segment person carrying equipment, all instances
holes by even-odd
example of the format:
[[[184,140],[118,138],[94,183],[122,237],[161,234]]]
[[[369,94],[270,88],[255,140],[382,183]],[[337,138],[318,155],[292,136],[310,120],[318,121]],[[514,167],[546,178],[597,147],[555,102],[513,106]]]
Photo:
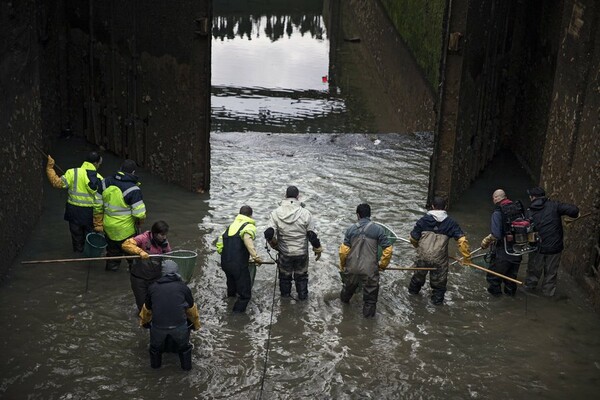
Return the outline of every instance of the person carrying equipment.
[[[420,270],[415,272],[410,281],[408,288],[409,293],[416,295],[425,283],[428,271],[430,272],[431,300],[434,305],[442,305],[447,288],[448,266],[449,268],[448,243],[450,238],[454,238],[457,242],[458,248],[463,257],[460,263],[467,264],[471,263],[471,258],[468,240],[459,225],[451,218],[447,214],[446,208],[447,204],[445,199],[441,197],[435,197],[432,202],[432,209],[417,221],[410,235],[410,241],[417,250],[416,268],[436,268],[435,271]]]
[[[514,202],[507,198],[506,193],[501,188],[493,192],[492,200],[495,206],[494,210],[491,217],[491,233],[482,240],[480,248],[485,249],[492,246],[489,255],[490,269],[495,272],[516,279],[522,258],[520,254],[514,252],[513,247],[507,244],[513,240],[511,230],[514,222],[518,220],[525,220],[523,207],[520,201]],[[502,284],[504,284],[504,294],[511,296],[516,295],[517,284],[513,282],[488,273],[486,277],[488,284],[488,292],[493,296],[497,297],[502,295]]]
[[[55,161],[49,154],[46,169],[46,174],[52,186],[59,189],[68,189],[68,196],[65,208],[64,220],[68,221],[72,242],[73,252],[83,253],[86,235],[94,230],[95,224],[102,219],[102,200],[97,191],[102,177],[97,171],[102,162],[102,158],[97,152],[93,151],[88,154],[81,167],[68,169],[60,178],[54,170]],[[102,228],[100,221],[99,232]]]
[[[192,369],[192,353],[193,347],[189,341],[191,329],[196,331],[200,329],[199,313],[190,289],[182,280],[178,272],[178,266],[173,260],[162,260],[162,277],[150,285],[144,304],[139,314],[141,326],[150,329],[150,342],[149,351],[151,368],[160,368],[162,363],[162,353],[166,351],[178,353],[182,370],[188,370]]]
[[[340,262],[339,267],[342,274],[342,280],[343,286],[339,297],[343,303],[348,303],[361,283],[363,288],[363,314],[365,318],[375,317],[379,288],[379,271],[384,269],[389,265],[393,251],[392,245],[384,229],[370,220],[371,210],[369,203],[358,204],[356,211],[358,222],[351,225],[346,231],[343,242],[340,246],[339,251]],[[382,249],[381,260],[378,253],[380,247]]]
[[[252,257],[253,261],[260,264],[262,261],[255,250],[254,243],[256,232],[255,221],[251,218],[254,210],[249,206],[245,205],[240,208],[239,212],[234,221],[219,238],[216,245],[217,251],[221,256],[221,267],[226,274],[227,284],[227,297],[238,297],[233,307],[233,313],[244,313],[251,298],[252,280],[249,269],[249,257]]]
[[[122,250],[126,253],[139,255],[140,259],[134,260],[130,270],[130,276],[131,286],[139,312],[144,304],[148,288],[151,284],[161,277],[161,258],[150,258],[149,254],[158,255],[170,252],[172,250],[167,238],[169,227],[167,223],[163,221],[157,221],[152,225],[151,230],[131,238],[125,240],[121,246]]]
[[[135,171],[136,165],[135,161],[128,159],[123,162],[119,171],[113,177],[108,177],[102,181],[99,190],[102,196],[104,207],[103,222],[107,243],[107,257],[121,256],[124,254],[121,248],[122,243],[127,239],[134,236],[139,231],[139,227],[146,216],[146,209]],[[106,260],[106,271],[117,271],[121,260]]]

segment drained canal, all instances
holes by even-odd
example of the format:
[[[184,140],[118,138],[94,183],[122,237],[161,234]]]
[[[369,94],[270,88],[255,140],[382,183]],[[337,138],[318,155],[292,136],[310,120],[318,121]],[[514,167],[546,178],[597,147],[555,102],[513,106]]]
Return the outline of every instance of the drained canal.
[[[138,171],[148,212],[145,229],[161,218],[171,225],[169,239],[173,248],[195,250],[200,254],[190,286],[199,306],[202,329],[192,334],[193,370],[183,372],[175,355],[165,354],[161,370],[149,368],[148,331],[137,327],[136,309],[125,264],[115,273],[105,271],[103,262],[24,265],[21,261],[72,257],[67,224],[62,218],[66,195],[44,183],[44,211],[22,254],[11,267],[10,275],[0,288],[0,373],[0,398],[7,399],[302,399],[353,399],[376,398],[428,399],[593,399],[600,385],[600,319],[587,305],[578,288],[567,274],[560,274],[557,295],[551,299],[519,291],[515,298],[490,298],[482,272],[462,266],[451,267],[445,305],[437,308],[430,303],[427,289],[418,297],[407,294],[410,271],[383,271],[376,318],[363,319],[360,294],[346,306],[339,301],[340,282],[337,251],[347,226],[355,221],[355,206],[366,201],[372,206],[374,220],[385,223],[405,238],[424,211],[433,133],[372,134],[370,114],[349,108],[345,91],[326,84],[328,36],[318,14],[306,16],[282,13],[284,35],[275,40],[266,33],[267,15],[248,19],[247,35],[215,38],[213,74],[214,131],[211,136],[211,187],[208,193],[194,195],[149,175],[144,169]],[[214,243],[244,203],[253,208],[259,234],[255,243],[261,258],[269,259],[262,236],[270,211],[276,207],[291,183],[300,189],[300,198],[316,219],[325,254],[316,262],[311,254],[308,301],[279,298],[273,265],[258,267],[251,302],[245,315],[231,315],[232,300],[226,299],[225,280]],[[474,249],[488,232],[492,190],[502,186],[511,198],[525,200],[530,181],[509,155],[502,155],[449,211],[466,233]],[[58,139],[51,154],[63,170],[77,165],[91,146],[73,138]],[[296,57],[307,65],[284,77],[279,67],[262,74],[259,60]],[[394,266],[409,266],[415,254],[411,246],[397,241],[392,262]],[[100,171],[105,177],[114,172],[122,161],[107,153]],[[224,70],[246,51],[245,68]],[[302,23],[315,29],[302,32]],[[524,263],[518,277],[524,278]]]

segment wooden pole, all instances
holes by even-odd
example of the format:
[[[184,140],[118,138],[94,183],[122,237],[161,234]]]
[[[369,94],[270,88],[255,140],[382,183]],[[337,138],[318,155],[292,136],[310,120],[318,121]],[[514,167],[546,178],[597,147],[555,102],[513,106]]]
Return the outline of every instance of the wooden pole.
[[[504,275],[488,269],[472,263],[463,263],[459,260],[461,259],[457,259],[454,257],[449,257],[451,258],[460,262],[461,262],[461,264],[469,266],[483,271],[502,278],[507,280],[518,284],[523,285],[521,281],[514,279]]]
[[[34,143],[32,143],[34,148],[38,150],[41,154],[45,156],[46,160],[48,157],[48,155],[40,148]],[[55,162],[54,166],[59,172],[62,175],[64,175],[64,170],[62,170]]]

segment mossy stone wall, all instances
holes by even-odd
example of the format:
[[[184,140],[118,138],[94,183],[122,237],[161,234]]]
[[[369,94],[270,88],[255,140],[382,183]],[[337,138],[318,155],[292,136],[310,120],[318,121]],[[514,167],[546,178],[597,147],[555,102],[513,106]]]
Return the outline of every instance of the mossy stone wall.
[[[439,68],[441,53],[441,47],[443,35],[443,22],[446,0],[380,0],[392,22],[411,51],[432,87],[437,90],[439,79]]]

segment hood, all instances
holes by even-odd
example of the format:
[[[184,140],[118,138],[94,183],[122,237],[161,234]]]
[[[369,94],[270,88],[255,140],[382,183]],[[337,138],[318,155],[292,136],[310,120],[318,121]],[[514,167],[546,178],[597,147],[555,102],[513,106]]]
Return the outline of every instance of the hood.
[[[123,171],[119,171],[115,174],[114,178],[119,181],[126,182],[132,182],[135,184],[139,185],[138,178],[137,176],[129,173],[121,172]]]
[[[534,199],[531,203],[529,208],[533,210],[538,210],[543,208],[546,201],[547,201],[547,197],[541,197]]]
[[[448,216],[446,211],[444,210],[429,210],[427,214],[431,215],[437,222],[441,222],[445,220],[447,217]]]
[[[178,281],[182,281],[182,277],[177,273],[170,273],[168,274],[163,276],[155,282],[161,284],[163,284]]]
[[[303,205],[298,199],[294,198],[288,198],[281,201],[280,206],[274,211],[278,219],[288,224],[294,223],[296,221],[302,216],[302,209]]]
[[[87,161],[84,161],[81,166],[80,168],[87,170],[97,171],[95,165]]]
[[[252,218],[242,214],[238,214],[235,219],[235,221],[239,222],[241,224],[246,223],[246,222],[250,224],[255,225],[255,220]]]

